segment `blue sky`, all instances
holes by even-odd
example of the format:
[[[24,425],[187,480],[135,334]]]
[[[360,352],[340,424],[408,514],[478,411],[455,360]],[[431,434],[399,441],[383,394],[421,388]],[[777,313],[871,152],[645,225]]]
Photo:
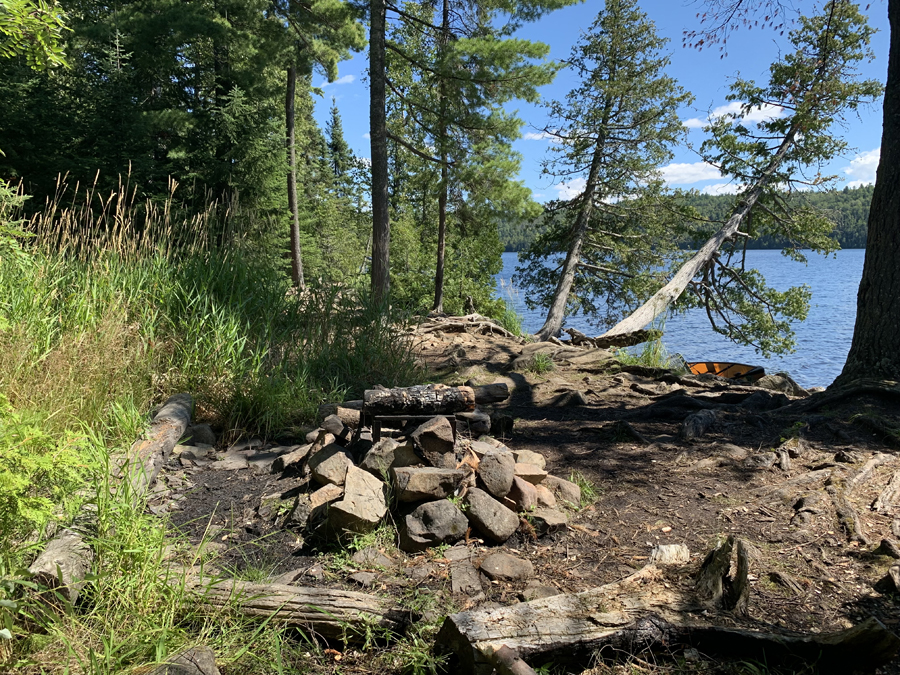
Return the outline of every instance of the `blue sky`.
[[[731,79],[738,74],[744,78],[766,82],[769,64],[788,46],[786,35],[780,38],[776,31],[759,28],[738,31],[729,38],[726,58],[721,58],[717,49],[698,51],[682,47],[682,31],[700,27],[696,14],[703,9],[699,3],[686,0],[641,0],[640,7],[655,22],[658,33],[669,39],[668,51],[671,55],[670,75],[695,96],[694,106],[678,111],[689,129],[688,144],[676,149],[673,161],[662,170],[669,185],[711,193],[732,192],[736,187],[727,184],[714,167],[704,164],[690,146],[698,147],[704,138],[701,127],[709,112],[723,111]],[[324,82],[321,76],[314,78],[314,84],[321,86],[325,95],[316,104],[316,117],[324,129],[332,96],[336,99],[342,117],[346,138],[358,156],[369,157],[368,122],[368,90],[364,78],[368,57],[362,53],[339,65],[339,78],[333,83]],[[838,129],[850,146],[847,153],[827,167],[828,172],[841,176],[845,185],[859,185],[874,182],[881,136],[881,101],[849,118],[846,130]],[[518,101],[511,106],[525,122],[522,138],[514,146],[523,156],[520,177],[539,201],[572,196],[578,192],[579,182],[560,183],[541,175],[541,161],[545,156],[550,142],[539,133],[546,123],[546,114],[540,106]],[[589,0],[553,13],[519,31],[520,37],[548,43],[552,59],[565,59],[581,30],[588,27],[603,6],[602,2]],[[872,41],[875,60],[860,67],[863,76],[884,82],[886,76],[889,32],[886,0],[873,0],[867,11],[870,24],[878,30]],[[573,74],[563,69],[552,83],[541,89],[543,99],[562,99],[575,83]],[[808,0],[794,3],[808,12],[815,5]]]

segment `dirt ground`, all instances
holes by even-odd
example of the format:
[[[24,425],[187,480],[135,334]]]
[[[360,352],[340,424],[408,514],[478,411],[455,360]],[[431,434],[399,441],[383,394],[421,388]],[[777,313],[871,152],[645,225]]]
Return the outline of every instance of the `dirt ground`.
[[[899,630],[898,596],[874,588],[897,560],[876,550],[883,539],[900,538],[900,516],[889,498],[878,499],[900,467],[896,457],[898,398],[871,387],[827,405],[828,392],[805,398],[766,393],[755,405],[741,404],[759,390],[710,377],[694,378],[613,362],[603,350],[588,350],[573,358],[571,349],[550,349],[551,371],[522,362],[522,341],[446,330],[414,336],[416,353],[435,379],[449,384],[507,382],[513,395],[493,409],[514,419],[513,429],[501,439],[511,450],[533,450],[546,456],[548,472],[594,487],[590,505],[570,513],[569,530],[534,539],[521,530],[500,548],[472,542],[476,556],[505,549],[534,563],[537,582],[569,594],[619,580],[642,567],[657,544],[685,544],[690,550],[693,570],[722,537],[732,534],[748,543],[751,553],[749,612],[742,618],[721,612],[715,622],[769,631],[785,629],[815,633],[841,630],[874,615],[889,628]],[[184,468],[175,457],[169,467],[170,488],[182,496],[168,514],[173,526],[184,534],[220,571],[257,580],[295,570],[296,583],[360,590],[350,575],[366,569],[335,548],[259,515],[262,495],[303,490],[304,480],[248,471],[214,471],[202,466]],[[416,556],[402,554],[383,538],[375,543],[395,564],[375,569],[366,590],[407,599],[429,597],[424,609],[433,615],[493,603],[502,605],[520,602],[526,582],[490,584],[483,598],[452,597],[448,580],[449,563],[438,551]],[[389,672],[390,659],[378,661],[350,649],[338,664],[323,657],[320,672]],[[697,672],[684,652],[663,663],[631,658],[627,670],[608,664],[592,672]],[[707,404],[715,410],[716,420],[700,438],[686,440],[681,432],[685,417]],[[878,672],[900,673],[898,660]],[[719,662],[704,662],[708,671],[727,667]]]

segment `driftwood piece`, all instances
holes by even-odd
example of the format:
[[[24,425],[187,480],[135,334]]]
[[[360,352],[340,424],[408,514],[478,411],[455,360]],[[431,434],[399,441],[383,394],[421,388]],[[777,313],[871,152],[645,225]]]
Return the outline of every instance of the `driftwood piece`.
[[[509,390],[506,383],[499,382],[491,384],[477,386],[473,387],[474,391],[475,402],[482,405],[506,401],[509,397]]]
[[[642,329],[627,333],[608,336],[604,335],[593,338],[593,342],[594,346],[599,348],[624,347],[632,346],[660,338],[662,336],[662,332],[658,330],[644,330]]]
[[[857,512],[846,498],[846,496],[834,486],[827,486],[826,491],[830,496],[841,526],[848,538],[848,541],[855,541],[866,546],[870,545],[870,541],[866,536],[861,521]]]
[[[887,514],[892,514],[894,511],[894,503],[900,490],[900,471],[896,471],[891,477],[887,485],[875,500],[872,505],[872,509],[878,513]]]
[[[473,410],[476,402],[475,392],[472,388],[464,386],[454,387],[438,384],[432,384],[401,388],[365,390],[364,395],[364,411],[371,415],[432,415],[449,414]]]
[[[83,586],[83,580],[90,570],[95,555],[83,538],[93,530],[96,513],[94,504],[85,504],[70,528],[66,528],[56,535],[29,568],[33,580],[51,590],[51,594],[42,595],[53,605],[56,598],[61,598],[74,605]],[[177,394],[166,401],[153,418],[147,440],[135,442],[126,458],[122,478],[129,482],[131,499],[138,501],[143,498],[167,460],[173,448],[184,434],[189,424],[193,405],[192,398],[187,394]]]
[[[137,441],[132,446],[127,456],[123,472],[130,484],[132,498],[136,501],[142,499],[154,482],[159,472],[169,458],[170,453],[189,425],[193,408],[193,399],[189,394],[183,393],[170,397],[154,416],[146,440]]]
[[[229,579],[209,582],[196,580],[188,584],[189,589],[207,610],[227,609],[251,617],[266,619],[270,617],[279,624],[301,628],[312,636],[356,642],[365,641],[367,632],[374,628],[398,634],[403,632],[411,618],[408,612],[398,607],[389,599],[358,592],[273,584],[259,584]]]
[[[497,609],[474,610],[448,616],[437,637],[437,646],[452,653],[451,672],[467,675],[488,675],[494,668],[493,655],[504,646],[533,663],[552,663],[557,666],[584,665],[605,649],[622,650],[632,654],[656,648],[670,652],[677,645],[691,645],[706,653],[716,653],[736,659],[755,658],[772,665],[789,657],[816,661],[825,670],[838,673],[870,669],[889,661],[900,649],[900,640],[874,618],[839,633],[810,635],[764,633],[752,630],[722,627],[692,618],[688,613],[698,610],[697,602],[681,589],[672,586],[654,565],[649,565],[626,579],[581,593],[560,595]]]
[[[214,652],[211,648],[201,645],[184,650],[166,659],[166,661],[153,669],[146,675],[220,675],[220,671],[216,665]]]

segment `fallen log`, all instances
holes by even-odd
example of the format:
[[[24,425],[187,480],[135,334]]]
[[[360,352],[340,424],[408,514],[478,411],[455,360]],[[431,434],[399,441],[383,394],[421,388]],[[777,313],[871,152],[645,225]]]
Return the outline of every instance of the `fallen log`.
[[[206,646],[198,646],[181,651],[169,657],[146,675],[220,675],[220,671],[216,665],[214,651]]]
[[[506,401],[509,397],[509,390],[506,383],[499,382],[491,384],[477,386],[473,387],[474,390],[475,402],[482,405]]]
[[[48,544],[45,549],[29,567],[32,580],[49,590],[41,596],[51,604],[58,604],[58,598],[74,605],[94,559],[94,553],[84,539],[93,532],[96,519],[96,505],[85,504],[70,527],[62,530]],[[128,487],[131,499],[138,502],[146,495],[179,439],[183,436],[189,424],[193,403],[189,394],[177,394],[168,399],[153,418],[147,439],[135,443],[126,457],[121,474],[112,478],[124,480]]]
[[[187,588],[207,611],[230,610],[249,617],[272,620],[279,624],[300,628],[310,636],[358,643],[370,638],[373,628],[381,634],[401,634],[413,618],[408,611],[397,606],[389,599],[358,592],[274,584],[260,584],[231,579],[199,580],[187,582]]]
[[[370,415],[443,415],[473,410],[476,402],[475,391],[469,386],[451,387],[440,384],[431,384],[402,388],[365,390],[364,395],[364,412]]]
[[[633,654],[658,648],[669,654],[677,645],[692,646],[704,653],[719,654],[734,659],[757,658],[771,666],[791,658],[817,663],[821,671],[840,673],[872,669],[892,659],[900,649],[900,640],[876,619],[871,618],[848,630],[827,634],[768,633],[746,629],[719,626],[693,618],[688,614],[701,608],[696,599],[651,564],[626,579],[581,593],[560,595],[497,609],[472,610],[448,616],[437,637],[437,646],[452,655],[451,671],[463,675],[488,675],[495,668],[493,656],[503,646],[535,664],[553,663],[558,666],[584,666],[601,653],[617,650]]]
[[[900,471],[896,471],[892,476],[886,486],[872,504],[872,510],[885,514],[892,514],[894,510],[894,503],[900,490]]]

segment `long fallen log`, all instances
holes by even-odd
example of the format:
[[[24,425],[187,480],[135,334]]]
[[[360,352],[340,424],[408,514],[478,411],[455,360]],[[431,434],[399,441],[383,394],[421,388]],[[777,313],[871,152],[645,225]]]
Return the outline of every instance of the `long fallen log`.
[[[450,653],[453,659],[452,672],[468,675],[488,675],[493,669],[493,655],[504,645],[535,666],[550,662],[558,665],[583,666],[603,650],[623,650],[632,654],[661,647],[668,653],[677,645],[693,646],[705,653],[727,655],[730,659],[759,658],[771,665],[792,657],[816,662],[822,669],[840,673],[874,668],[892,659],[900,649],[900,640],[873,617],[850,629],[836,633],[811,635],[766,633],[753,630],[718,626],[692,617],[702,609],[693,594],[652,564],[623,580],[576,594],[565,594],[497,609],[472,610],[448,616],[437,637],[437,646]]]
[[[32,580],[50,591],[42,596],[54,604],[59,597],[71,604],[76,601],[94,559],[94,553],[84,539],[92,533],[96,519],[95,504],[84,505],[71,526],[60,531],[50,542],[29,568]],[[138,501],[145,496],[177,442],[184,434],[189,425],[193,402],[189,394],[178,394],[169,398],[153,418],[146,440],[136,442],[126,456],[121,475],[113,477],[113,482],[123,481],[127,483],[132,500]]]
[[[370,637],[373,629],[389,634],[401,635],[413,618],[408,611],[401,608],[389,599],[358,592],[277,584],[260,584],[231,579],[218,579],[211,582],[202,580],[188,581],[187,588],[207,611],[227,610],[237,612],[245,616],[271,620],[281,625],[296,627],[307,631],[310,637],[320,637],[358,643]]]
[[[365,390],[363,411],[371,415],[443,415],[473,410],[476,403],[475,391],[469,386],[452,387],[440,384],[431,384],[402,388]]]

